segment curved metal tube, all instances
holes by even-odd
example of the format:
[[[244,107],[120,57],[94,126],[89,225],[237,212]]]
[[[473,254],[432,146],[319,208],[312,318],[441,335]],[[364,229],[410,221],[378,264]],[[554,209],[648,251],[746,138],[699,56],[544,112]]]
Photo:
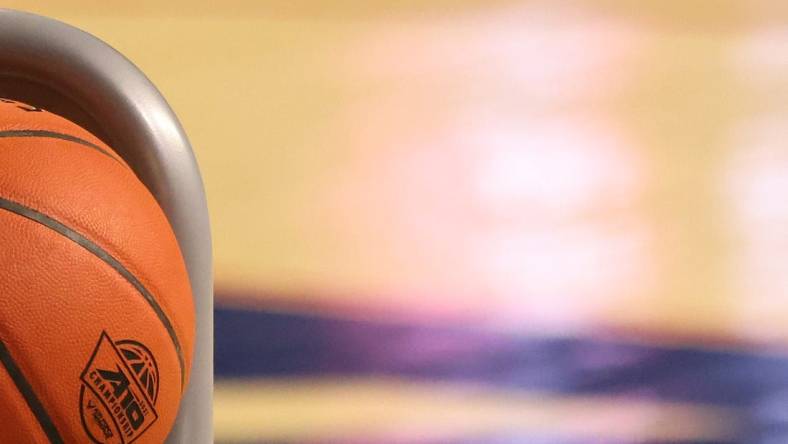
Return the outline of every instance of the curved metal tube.
[[[151,191],[165,212],[175,232],[186,261],[194,296],[197,315],[197,332],[195,352],[190,384],[184,397],[176,424],[168,439],[168,443],[208,444],[213,442],[212,423],[213,357],[213,286],[211,242],[207,207],[201,176],[187,137],[172,110],[158,91],[139,69],[114,49],[91,35],[61,22],[32,14],[0,8],[0,93],[18,93],[10,98],[44,101],[103,137],[125,159]]]

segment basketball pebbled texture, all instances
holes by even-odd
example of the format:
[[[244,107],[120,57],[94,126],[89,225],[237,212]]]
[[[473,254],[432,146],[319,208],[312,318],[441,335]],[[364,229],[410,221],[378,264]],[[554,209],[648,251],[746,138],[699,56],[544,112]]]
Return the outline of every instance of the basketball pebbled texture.
[[[189,376],[194,337],[194,309],[186,269],[174,234],[157,202],[120,156],[92,134],[61,117],[15,101],[0,99],[0,426],[0,443],[163,443],[173,425]]]

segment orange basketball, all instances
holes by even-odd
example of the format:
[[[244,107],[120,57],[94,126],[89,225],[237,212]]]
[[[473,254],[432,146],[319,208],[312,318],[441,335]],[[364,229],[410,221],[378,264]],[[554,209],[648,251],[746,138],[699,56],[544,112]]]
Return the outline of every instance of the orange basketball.
[[[112,149],[87,131],[62,117],[15,101],[0,99],[0,443],[163,443],[173,424],[189,377],[194,338],[194,309],[185,265],[171,227],[155,199],[127,165]]]

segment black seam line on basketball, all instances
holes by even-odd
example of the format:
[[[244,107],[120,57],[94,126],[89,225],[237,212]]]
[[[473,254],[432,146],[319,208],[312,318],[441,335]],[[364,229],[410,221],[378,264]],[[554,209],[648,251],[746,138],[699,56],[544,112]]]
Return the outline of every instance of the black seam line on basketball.
[[[134,275],[130,272],[116,259],[105,250],[79,233],[56,220],[31,208],[10,200],[0,197],[0,209],[4,209],[39,223],[76,243],[100,259],[115,270],[135,288],[152,309],[165,328],[175,348],[180,367],[181,379],[181,392],[183,391],[185,382],[185,369],[182,349],[173,326],[161,307],[152,295]]]
[[[0,340],[0,361],[5,368],[18,390],[21,394],[45,434],[52,444],[63,444],[64,442],[53,422],[43,405],[35,393],[31,385],[18,366],[4,343]]]
[[[33,138],[37,137],[58,139],[75,143],[91,148],[111,158],[117,162],[122,164],[119,159],[114,156],[103,148],[91,142],[75,136],[67,134],[45,130],[7,130],[5,131],[0,131],[0,138],[24,137]]]

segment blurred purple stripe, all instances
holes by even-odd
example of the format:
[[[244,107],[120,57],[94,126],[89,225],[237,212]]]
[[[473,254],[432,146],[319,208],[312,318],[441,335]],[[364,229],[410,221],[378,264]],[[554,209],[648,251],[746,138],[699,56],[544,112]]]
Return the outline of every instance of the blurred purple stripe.
[[[218,378],[313,377],[346,378],[357,376],[387,376],[431,381],[476,383],[503,388],[561,394],[587,394],[618,395],[644,399],[679,401],[738,407],[743,413],[748,442],[788,442],[788,357],[693,347],[662,347],[586,337],[578,338],[541,337],[498,334],[460,326],[452,327],[411,324],[392,324],[306,315],[217,307],[215,314],[216,374]],[[508,441],[501,441],[470,441],[495,443]]]
[[[377,438],[373,439],[351,439],[307,441],[279,441],[275,442],[267,441],[217,441],[216,444],[527,444],[600,444],[604,442],[604,444],[756,444],[756,442],[744,441],[669,441],[671,442],[637,440],[625,441],[602,441],[593,438],[581,439],[570,439],[530,435],[497,435],[495,436],[475,437],[457,440],[424,441],[420,440],[389,440]]]

